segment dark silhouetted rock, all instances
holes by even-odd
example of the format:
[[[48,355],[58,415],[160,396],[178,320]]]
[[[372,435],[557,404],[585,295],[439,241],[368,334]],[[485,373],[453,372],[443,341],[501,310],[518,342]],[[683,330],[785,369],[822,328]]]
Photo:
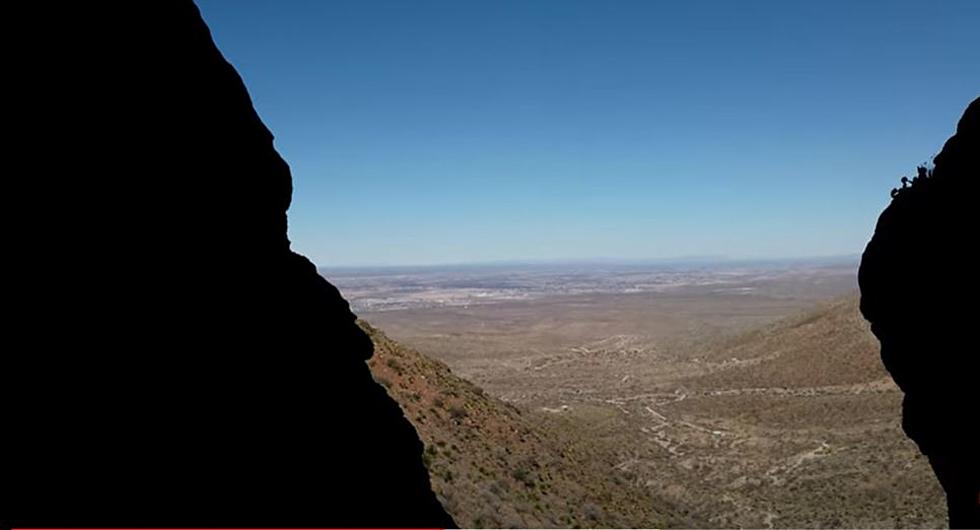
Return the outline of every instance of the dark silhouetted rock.
[[[31,58],[37,92],[16,103],[35,115],[31,129],[17,129],[33,146],[21,156],[30,163],[9,183],[9,274],[4,422],[5,454],[2,521],[12,525],[325,526],[453,526],[431,490],[418,436],[395,403],[372,378],[365,363],[373,348],[340,293],[320,276],[308,260],[290,251],[286,213],[292,193],[289,168],[273,147],[273,137],[258,118],[242,81],[216,48],[194,4],[182,1],[45,5],[49,12],[17,18],[32,27]]]
[[[893,200],[880,217],[874,235],[864,253],[860,269],[861,310],[881,344],[881,357],[887,369],[904,392],[903,428],[929,459],[947,495],[951,526],[980,527],[980,441],[977,428],[980,416],[980,402],[976,316],[978,268],[976,260],[978,189],[980,174],[980,99],[971,102],[957,129],[934,160],[932,171],[920,169],[915,179],[892,192]]]

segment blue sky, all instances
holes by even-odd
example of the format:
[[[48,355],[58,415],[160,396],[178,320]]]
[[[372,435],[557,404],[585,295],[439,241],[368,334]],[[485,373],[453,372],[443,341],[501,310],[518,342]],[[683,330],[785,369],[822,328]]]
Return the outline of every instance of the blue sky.
[[[744,259],[859,254],[898,179],[938,152],[966,105],[980,93],[980,1],[736,2],[625,0],[284,1],[198,0],[220,50],[241,72],[258,112],[275,135],[277,148],[293,169],[294,194],[289,216],[292,247],[323,266],[389,265],[608,258],[628,260],[713,255]]]

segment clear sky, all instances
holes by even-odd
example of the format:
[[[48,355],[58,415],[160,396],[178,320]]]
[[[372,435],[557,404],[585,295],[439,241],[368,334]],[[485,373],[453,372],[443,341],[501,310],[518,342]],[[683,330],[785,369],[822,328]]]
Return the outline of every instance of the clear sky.
[[[323,266],[419,264],[607,258],[636,259],[712,255],[757,258],[859,254],[898,179],[937,153],[968,103],[980,93],[980,1],[831,1],[421,0],[248,1],[198,0],[219,47],[241,73],[261,117],[276,136],[276,146],[292,168],[295,189],[289,216],[292,247]]]

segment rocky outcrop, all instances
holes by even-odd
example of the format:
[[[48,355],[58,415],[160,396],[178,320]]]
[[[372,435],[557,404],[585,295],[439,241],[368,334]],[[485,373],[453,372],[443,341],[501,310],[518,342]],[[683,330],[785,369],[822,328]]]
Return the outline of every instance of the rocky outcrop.
[[[980,198],[977,193],[980,176],[980,99],[972,102],[959,123],[957,130],[934,160],[933,170],[922,168],[914,179],[903,178],[902,187],[892,191],[893,201],[881,215],[874,234],[863,255],[859,275],[861,310],[881,344],[881,357],[889,372],[904,392],[903,428],[930,459],[949,499],[951,525],[980,527],[980,459],[977,455],[976,417],[980,402],[975,384],[980,376],[974,305],[977,301],[975,244],[977,233],[976,206]]]
[[[273,147],[273,138],[256,113],[241,79],[220,54],[195,6],[189,2],[133,2],[73,8],[87,16],[67,22],[55,51],[38,58],[38,69],[47,73],[38,106],[47,136],[13,193],[18,236],[12,240],[16,283],[9,288],[11,340],[7,352],[6,454],[2,522],[15,526],[301,526],[446,527],[454,524],[432,494],[418,436],[395,403],[372,378],[364,361],[372,355],[371,341],[357,326],[347,303],[306,258],[291,252],[286,230],[292,183],[288,167]]]

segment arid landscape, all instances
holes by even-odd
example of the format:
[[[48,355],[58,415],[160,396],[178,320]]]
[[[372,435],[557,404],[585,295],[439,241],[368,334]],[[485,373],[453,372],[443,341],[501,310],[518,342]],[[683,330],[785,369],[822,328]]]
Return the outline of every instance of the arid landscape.
[[[376,340],[377,352],[371,363],[375,376],[402,406],[426,443],[426,461],[440,499],[462,526],[899,527],[933,527],[945,525],[944,497],[926,462],[900,430],[900,394],[879,362],[876,342],[857,310],[855,260],[736,263],[599,264],[323,271],[348,297]]]

